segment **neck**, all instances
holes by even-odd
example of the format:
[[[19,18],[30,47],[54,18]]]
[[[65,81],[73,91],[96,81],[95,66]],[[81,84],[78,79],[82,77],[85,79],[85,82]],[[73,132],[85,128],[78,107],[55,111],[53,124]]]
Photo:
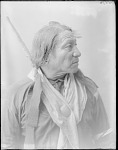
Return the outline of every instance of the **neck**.
[[[41,70],[46,77],[47,78],[52,80],[56,80],[56,79],[64,77],[66,74],[65,72],[60,72],[62,71],[58,72],[50,71],[49,69],[41,68]]]

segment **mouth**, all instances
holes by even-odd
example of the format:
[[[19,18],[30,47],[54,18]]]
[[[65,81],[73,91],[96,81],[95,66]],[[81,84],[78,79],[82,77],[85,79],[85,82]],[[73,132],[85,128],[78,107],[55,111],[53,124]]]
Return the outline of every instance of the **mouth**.
[[[72,60],[71,67],[78,67],[79,63],[78,65],[79,61],[78,59],[73,61]]]
[[[77,63],[78,65],[79,60],[76,60],[72,62],[72,64],[76,64]]]

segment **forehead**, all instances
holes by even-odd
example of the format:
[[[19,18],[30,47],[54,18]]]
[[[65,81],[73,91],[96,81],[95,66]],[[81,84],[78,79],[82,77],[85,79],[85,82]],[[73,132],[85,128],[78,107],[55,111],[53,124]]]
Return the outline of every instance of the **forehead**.
[[[63,43],[65,41],[76,41],[76,38],[73,32],[69,31],[65,30],[67,31],[65,31],[61,33],[60,32],[59,39],[59,43]]]

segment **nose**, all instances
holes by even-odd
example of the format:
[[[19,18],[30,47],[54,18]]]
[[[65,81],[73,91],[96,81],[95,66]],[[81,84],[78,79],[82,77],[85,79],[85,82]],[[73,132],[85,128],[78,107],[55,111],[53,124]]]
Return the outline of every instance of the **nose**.
[[[81,55],[81,54],[78,48],[76,47],[74,50],[73,56],[76,57],[80,57]]]

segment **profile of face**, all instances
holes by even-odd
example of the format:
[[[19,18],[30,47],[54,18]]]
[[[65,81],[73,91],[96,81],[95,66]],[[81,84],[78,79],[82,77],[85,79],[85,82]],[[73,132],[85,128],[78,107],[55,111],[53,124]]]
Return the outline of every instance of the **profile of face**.
[[[79,58],[81,55],[81,54],[78,48],[77,47],[76,41],[75,37],[66,37],[68,38],[64,38],[64,40],[61,40],[61,42],[59,42],[54,50],[50,53],[49,62],[47,65],[48,69],[52,70],[56,70],[55,71],[57,74],[61,72],[64,73],[76,73],[78,70],[78,66]],[[63,37],[61,38],[63,39]]]

